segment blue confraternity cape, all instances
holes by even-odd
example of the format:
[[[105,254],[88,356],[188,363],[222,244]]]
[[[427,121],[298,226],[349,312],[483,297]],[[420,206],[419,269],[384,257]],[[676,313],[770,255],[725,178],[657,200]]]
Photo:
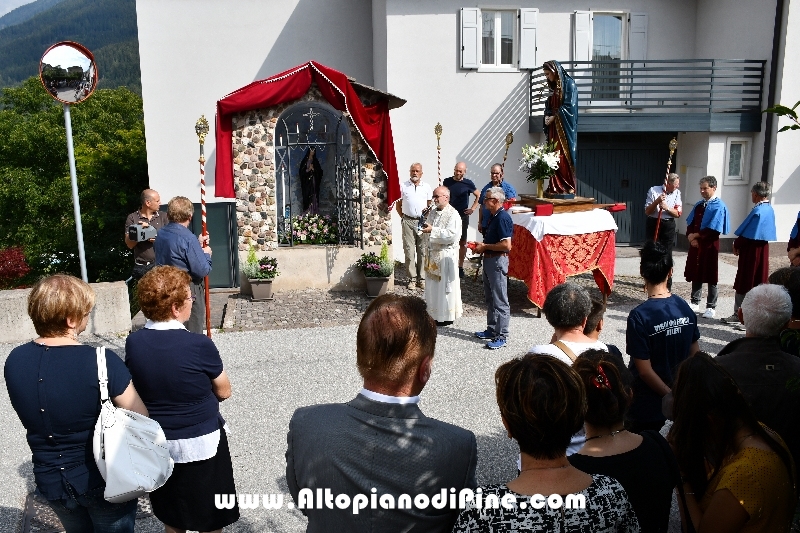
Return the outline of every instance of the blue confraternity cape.
[[[777,236],[774,211],[771,205],[767,201],[756,205],[734,233],[738,236],[744,237],[749,239],[765,241],[777,241]]]
[[[791,232],[790,237],[792,239],[796,238],[800,229],[800,212],[798,212],[798,216],[794,226]]]
[[[710,229],[716,231],[721,234],[727,234],[730,230],[730,221],[727,207],[721,199],[715,197],[707,202],[701,225],[701,229]],[[696,207],[706,200],[700,200],[695,204],[687,218],[687,225],[692,223]]]

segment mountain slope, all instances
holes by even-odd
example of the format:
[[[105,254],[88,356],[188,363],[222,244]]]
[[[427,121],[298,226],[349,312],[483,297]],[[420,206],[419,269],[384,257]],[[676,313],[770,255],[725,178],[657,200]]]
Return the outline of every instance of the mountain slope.
[[[14,9],[1,17],[0,18],[0,31],[1,29],[25,22],[38,14],[65,0],[37,0]]]
[[[0,83],[0,87],[16,85],[31,76],[38,75],[39,60],[46,49],[57,41],[68,40],[79,42],[93,52],[100,55],[96,58],[103,87],[115,87],[123,84],[139,86],[138,37],[136,21],[135,0],[64,0],[56,5],[22,23],[0,30]],[[119,83],[112,77],[116,73],[121,73],[126,81]],[[135,77],[137,84],[131,81]]]

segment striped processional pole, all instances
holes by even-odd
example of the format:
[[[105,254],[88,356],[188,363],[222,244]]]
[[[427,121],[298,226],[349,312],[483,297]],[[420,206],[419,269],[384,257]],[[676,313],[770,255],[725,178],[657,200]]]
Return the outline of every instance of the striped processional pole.
[[[670,172],[672,165],[672,161],[673,155],[678,145],[677,139],[673,138],[669,143],[669,156],[665,178],[663,186],[664,191],[666,194],[666,190]],[[663,209],[659,206],[659,212],[656,224],[656,226],[653,238],[654,241],[658,241],[658,237],[659,233],[660,225],[663,213]]]
[[[209,125],[207,120],[202,114],[194,127],[199,139],[200,155],[199,159],[200,167],[201,203],[202,237],[208,236],[207,225],[206,202],[205,175],[204,166],[205,162],[204,153],[204,140],[209,131]],[[206,324],[207,336],[211,339],[210,302],[210,292],[208,275],[204,279],[206,318]]]

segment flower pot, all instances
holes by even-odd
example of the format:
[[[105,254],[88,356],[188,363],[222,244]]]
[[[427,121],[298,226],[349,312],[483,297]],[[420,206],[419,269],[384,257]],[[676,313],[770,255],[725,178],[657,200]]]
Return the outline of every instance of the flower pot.
[[[273,299],[272,292],[272,287],[273,279],[248,279],[252,289],[253,301],[269,300]]]
[[[365,277],[366,283],[366,293],[368,297],[373,298],[383,295],[387,292],[389,277]]]

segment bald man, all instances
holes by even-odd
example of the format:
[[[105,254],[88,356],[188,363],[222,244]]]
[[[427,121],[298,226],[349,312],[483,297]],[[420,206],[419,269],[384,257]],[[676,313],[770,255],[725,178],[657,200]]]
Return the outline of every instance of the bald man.
[[[456,264],[458,253],[458,240],[461,233],[461,218],[459,212],[449,204],[450,190],[444,186],[440,186],[433,190],[432,196],[434,207],[428,214],[422,232],[428,235],[425,259],[425,272],[426,276],[425,297],[428,312],[439,326],[451,325],[454,320],[462,315],[462,307],[459,278],[457,277]]]
[[[466,253],[467,232],[469,225],[469,217],[478,207],[479,192],[473,182],[466,178],[467,167],[464,162],[458,162],[455,166],[453,176],[444,180],[442,184],[450,190],[450,205],[459,212],[462,224],[462,229],[459,244],[460,244],[458,265],[460,278],[464,277],[463,265]],[[472,203],[470,207],[470,195],[474,196]]]
[[[132,241],[128,235],[128,226],[139,224],[145,227],[152,226],[158,231],[168,223],[167,212],[159,212],[160,202],[160,196],[158,192],[152,189],[145,189],[141,194],[141,207],[136,211],[128,215],[125,224],[124,240],[128,248],[133,250],[134,258],[134,265],[132,273],[133,279],[138,281],[145,273],[155,266],[155,254],[153,248],[154,239],[142,242]]]

